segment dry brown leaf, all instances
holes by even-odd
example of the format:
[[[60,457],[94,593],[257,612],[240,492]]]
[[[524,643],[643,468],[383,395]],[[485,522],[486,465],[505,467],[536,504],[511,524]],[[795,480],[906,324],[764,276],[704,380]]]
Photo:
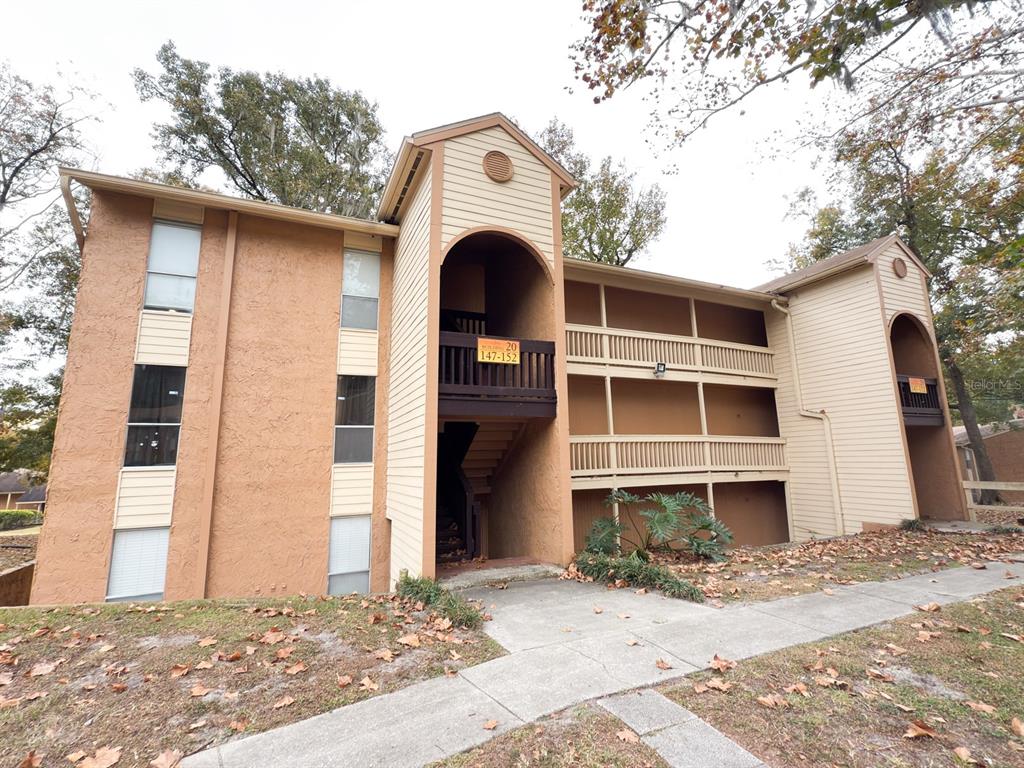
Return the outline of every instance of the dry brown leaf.
[[[996,708],[993,706],[982,702],[966,701],[966,705],[975,711],[978,711],[986,713],[990,713],[994,712]]]
[[[631,730],[627,729],[623,729],[616,732],[616,737],[621,741],[625,743],[635,744],[639,742],[639,736]]]
[[[912,739],[921,738],[937,738],[939,734],[920,720],[915,720],[908,724],[906,732],[903,735],[904,738]]]
[[[207,660],[204,660],[197,663],[195,668],[198,670],[204,670],[213,668],[213,663]]]
[[[352,677],[346,674],[338,676],[337,681],[339,687],[343,688],[349,686],[352,682]]]
[[[731,689],[732,683],[727,682],[719,678],[710,678],[705,683],[708,688],[724,692],[726,692]]]
[[[421,644],[419,634],[412,633],[398,638],[397,642],[412,648],[418,648]]]
[[[36,754],[35,750],[31,750],[19,764],[17,768],[39,768],[42,764],[42,757]]]
[[[202,697],[210,693],[213,689],[206,687],[199,682],[190,689],[190,695],[193,697]]]
[[[973,765],[977,765],[977,762],[972,758],[970,750],[964,747],[958,747],[953,750],[954,755],[958,758],[958,760],[966,764]]]
[[[217,640],[213,637],[209,636],[203,638],[198,641],[198,645],[201,647],[208,647],[216,644]]]
[[[639,644],[639,641],[634,638],[629,638],[631,639],[626,640],[626,644],[630,646],[635,646]]]
[[[1011,721],[1011,729],[1013,733],[1019,737],[1024,738],[1024,721],[1014,716]]]
[[[307,665],[303,661],[299,661],[294,664],[290,666],[285,669],[285,673],[289,675],[293,675],[301,673],[308,669]]]
[[[778,694],[769,694],[769,695],[757,697],[757,702],[763,706],[770,709],[783,708],[787,708],[791,706],[790,702]]]
[[[153,768],[176,768],[179,764],[183,753],[177,751],[168,749],[161,753],[153,760],[148,764]]]
[[[798,682],[784,688],[784,691],[788,693],[795,693],[809,699],[810,695],[806,685],[802,682]]]
[[[655,663],[657,668],[663,670],[668,670],[673,668],[668,662],[661,658],[658,658]]]
[[[232,730],[239,732],[243,732],[247,727],[249,723],[248,719],[242,718],[238,720],[234,720],[230,722],[228,727]]]
[[[29,676],[33,677],[45,675],[52,673],[60,664],[64,663],[65,659],[61,658],[53,662],[39,662],[33,665],[29,672]]]
[[[291,705],[295,701],[293,697],[289,696],[284,696],[275,702],[272,706],[273,709],[278,709],[286,707]]]
[[[711,668],[719,672],[723,673],[736,667],[737,663],[734,661],[721,657],[716,653],[710,663]]]
[[[915,605],[914,608],[919,611],[926,612],[938,612],[941,610],[941,606],[935,602],[931,602],[926,604],[920,605]]]
[[[489,720],[482,725],[483,729],[491,731],[495,729],[499,725],[498,721],[491,719],[493,720]]]
[[[73,764],[74,764],[83,759],[87,754],[83,751],[80,750],[67,754],[64,759]]]
[[[280,648],[276,651],[275,658],[281,660],[286,659],[295,651],[295,646],[291,645]]]
[[[175,664],[170,671],[170,676],[173,680],[187,675],[190,669],[188,665],[182,664]]]
[[[85,758],[78,764],[78,768],[109,768],[119,762],[120,759],[121,747],[109,748],[111,747],[102,747],[96,750],[94,756]]]
[[[360,682],[359,690],[370,691],[375,691],[379,690],[379,684],[374,682],[369,676],[365,676]]]
[[[263,644],[268,644],[272,645],[281,642],[286,638],[285,634],[275,627],[269,630],[260,638],[259,642]]]
[[[694,692],[699,694],[707,692],[709,690],[708,686],[702,683],[694,683],[693,688]]]

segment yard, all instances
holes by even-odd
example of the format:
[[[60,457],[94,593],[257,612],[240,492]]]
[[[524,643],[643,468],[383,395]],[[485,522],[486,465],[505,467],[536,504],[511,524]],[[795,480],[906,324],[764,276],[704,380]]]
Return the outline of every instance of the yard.
[[[19,765],[32,751],[39,762],[27,761],[23,765],[147,766],[168,750],[160,765],[171,764],[175,753],[187,754],[236,736],[269,729],[501,655],[502,649],[480,632],[455,628],[450,621],[414,603],[391,596],[368,598],[350,596],[339,598],[297,597],[285,600],[224,600],[155,604],[113,604],[50,609],[0,608],[0,766]]]
[[[924,610],[889,624],[757,657],[720,672],[700,673],[662,690],[670,698],[697,714],[772,766],[802,765],[853,768],[884,766],[1024,766],[1024,591],[1019,585],[972,601]]]

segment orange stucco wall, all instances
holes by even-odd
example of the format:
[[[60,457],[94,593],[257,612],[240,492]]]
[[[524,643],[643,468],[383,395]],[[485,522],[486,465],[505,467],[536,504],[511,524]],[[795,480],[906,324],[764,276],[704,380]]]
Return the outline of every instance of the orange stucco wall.
[[[704,394],[709,434],[716,435],[750,436],[779,437],[779,430],[774,391],[766,388],[745,387],[705,384]]]
[[[691,329],[689,299],[661,294],[637,291],[616,287],[606,286],[605,291],[607,321],[608,327],[678,335],[692,335]]]
[[[705,338],[762,346],[767,346],[767,341],[763,311],[702,301],[697,300],[695,306],[698,335]]]
[[[616,433],[624,435],[630,434],[643,435],[701,434],[701,426],[697,388],[694,383],[649,379],[613,379],[612,386],[613,418]]]
[[[608,433],[605,383],[603,377],[575,375],[569,375],[568,380],[568,397],[569,431],[571,435],[599,435]]]
[[[212,523],[208,595],[319,593],[326,589],[328,524],[336,386],[341,274],[342,233],[241,216],[240,220],[225,368],[223,407]]]
[[[601,326],[601,319],[599,285],[566,280],[564,284],[566,323]]]
[[[142,299],[151,225],[152,200],[95,192],[92,201],[88,240],[84,249],[75,316],[73,320],[48,485],[47,514],[40,537],[32,597],[32,603],[96,601],[104,599],[112,539],[113,511],[119,471],[123,463],[126,417],[131,392],[136,334]]]

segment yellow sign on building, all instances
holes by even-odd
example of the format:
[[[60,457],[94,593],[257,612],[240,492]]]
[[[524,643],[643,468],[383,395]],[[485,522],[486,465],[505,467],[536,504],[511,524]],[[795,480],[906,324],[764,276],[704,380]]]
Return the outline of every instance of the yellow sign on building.
[[[516,340],[499,339],[477,338],[477,362],[517,365],[520,365],[520,342]]]

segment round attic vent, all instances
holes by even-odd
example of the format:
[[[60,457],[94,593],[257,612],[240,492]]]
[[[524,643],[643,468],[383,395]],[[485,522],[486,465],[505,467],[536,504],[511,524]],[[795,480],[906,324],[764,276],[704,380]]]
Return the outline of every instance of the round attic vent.
[[[499,183],[503,183],[512,179],[513,175],[513,168],[511,160],[505,153],[498,151],[488,151],[484,157],[482,163],[485,174],[492,180]]]
[[[896,257],[892,263],[892,267],[895,274],[900,278],[906,277],[908,271],[906,262],[901,257]]]

